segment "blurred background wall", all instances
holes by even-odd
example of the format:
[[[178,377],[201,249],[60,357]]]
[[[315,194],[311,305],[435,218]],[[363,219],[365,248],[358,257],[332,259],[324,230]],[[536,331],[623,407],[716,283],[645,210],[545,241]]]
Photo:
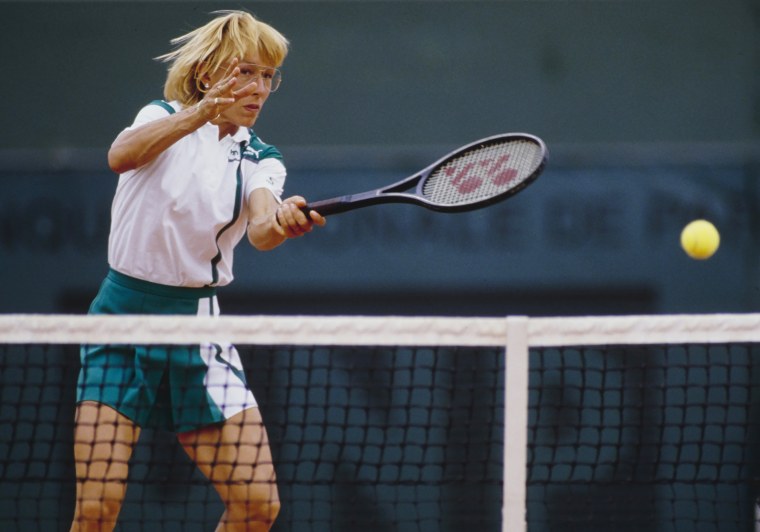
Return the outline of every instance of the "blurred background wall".
[[[226,313],[307,313],[529,315],[751,311],[760,307],[758,236],[760,101],[759,3],[752,0],[354,1],[174,2],[3,2],[0,31],[5,76],[0,124],[0,312],[84,312],[105,273],[110,203],[117,179],[105,165],[109,143],[147,101],[161,97],[165,66],[151,59],[169,49],[169,39],[207,21],[211,10],[244,7],[279,29],[292,41],[281,90],[271,97],[255,129],[264,140],[281,148],[290,172],[285,194],[316,199],[373,188],[413,173],[459,145],[500,132],[526,131],[543,137],[551,149],[551,162],[541,178],[521,195],[497,206],[467,214],[444,215],[409,206],[379,206],[331,218],[327,228],[264,254],[240,245],[235,262],[236,281],[221,293]],[[724,237],[718,255],[706,262],[691,261],[678,247],[679,230],[696,216],[712,219]]]

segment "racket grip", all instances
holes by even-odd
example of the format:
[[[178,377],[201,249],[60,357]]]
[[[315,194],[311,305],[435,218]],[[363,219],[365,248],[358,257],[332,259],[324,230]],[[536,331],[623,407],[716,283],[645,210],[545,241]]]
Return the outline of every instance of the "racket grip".
[[[310,203],[301,209],[308,218],[309,216],[309,212],[313,210],[324,216],[341,213],[357,208],[359,205],[349,200],[353,197],[349,195]]]

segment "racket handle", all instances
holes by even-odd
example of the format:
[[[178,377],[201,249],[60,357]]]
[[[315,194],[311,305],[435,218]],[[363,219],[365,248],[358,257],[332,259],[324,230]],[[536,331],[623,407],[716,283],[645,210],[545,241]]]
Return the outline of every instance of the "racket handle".
[[[313,210],[324,216],[345,212],[357,208],[361,205],[351,201],[352,195],[340,197],[313,202],[308,204],[301,209],[308,218],[310,210]]]

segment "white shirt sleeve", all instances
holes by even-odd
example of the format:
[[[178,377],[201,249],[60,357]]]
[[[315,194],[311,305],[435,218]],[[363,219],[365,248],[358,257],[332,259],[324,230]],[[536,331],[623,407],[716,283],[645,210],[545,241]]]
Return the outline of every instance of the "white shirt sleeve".
[[[266,158],[258,162],[254,162],[246,159],[243,162],[243,170],[245,178],[244,193],[247,199],[255,189],[262,188],[268,189],[280,203],[283,192],[286,175],[286,170],[284,165],[281,160],[274,158]]]
[[[164,118],[170,114],[166,109],[159,105],[153,104],[148,104],[138,112],[132,125],[128,126],[125,130],[129,130],[134,129],[145,124],[161,118]],[[171,105],[177,110],[176,105]]]

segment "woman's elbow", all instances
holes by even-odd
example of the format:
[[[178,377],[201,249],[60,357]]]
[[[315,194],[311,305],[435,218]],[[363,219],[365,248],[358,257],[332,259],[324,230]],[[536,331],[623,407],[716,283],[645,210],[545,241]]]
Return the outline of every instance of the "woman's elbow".
[[[117,174],[121,174],[135,168],[136,167],[130,159],[125,156],[124,152],[116,147],[111,147],[108,152],[108,164],[111,170]]]

